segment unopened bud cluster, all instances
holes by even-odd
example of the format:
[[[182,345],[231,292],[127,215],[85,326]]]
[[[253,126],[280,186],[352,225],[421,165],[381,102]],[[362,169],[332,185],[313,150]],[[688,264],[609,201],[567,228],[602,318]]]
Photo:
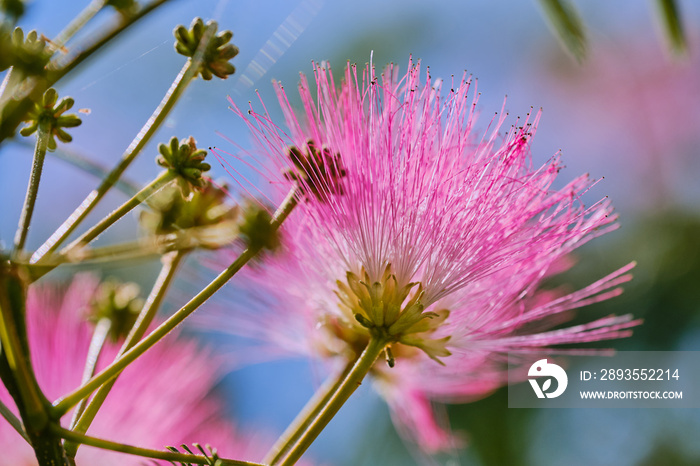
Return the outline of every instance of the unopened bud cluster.
[[[229,61],[239,53],[238,47],[229,43],[233,36],[232,32],[228,30],[217,33],[218,25],[215,21],[208,21],[205,26],[201,18],[195,18],[188,29],[181,24],[173,31],[176,39],[175,48],[177,52],[187,57],[194,58],[198,52],[203,39],[207,41],[203,53],[202,62],[198,72],[204,80],[211,80],[214,75],[224,80],[235,71],[235,67]]]
[[[48,146],[48,150],[53,151],[57,148],[56,138],[65,143],[72,141],[72,136],[65,131],[64,128],[78,127],[82,122],[76,114],[65,114],[65,112],[71,109],[74,104],[74,100],[70,97],[64,97],[57,105],[58,95],[55,89],[51,88],[44,93],[41,103],[37,103],[28,117],[28,124],[19,131],[22,136],[28,136],[39,130],[44,131],[49,134]]]
[[[196,142],[192,136],[179,142],[176,137],[172,137],[168,145],[161,143],[158,147],[160,155],[156,158],[156,162],[162,167],[172,171],[176,176],[178,186],[185,197],[190,197],[192,189],[200,189],[204,186],[205,181],[202,177],[202,173],[207,171],[212,167],[204,161],[208,151],[196,148]]]

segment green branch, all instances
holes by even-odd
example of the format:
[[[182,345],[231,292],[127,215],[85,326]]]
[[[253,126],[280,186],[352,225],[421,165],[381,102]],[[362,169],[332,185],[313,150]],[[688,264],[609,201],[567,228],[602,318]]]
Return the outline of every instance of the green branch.
[[[26,432],[25,432],[21,422],[4,403],[0,400],[0,415],[21,435],[23,439],[30,443],[30,440]]]
[[[99,180],[105,177],[109,173],[110,169],[95,160],[76,151],[68,149],[67,146],[59,146],[55,151],[46,153],[48,157],[60,160],[70,165]],[[116,183],[115,188],[128,196],[133,196],[140,188],[131,180],[122,178]],[[29,148],[35,145],[23,139],[11,141],[22,148]]]
[[[55,434],[69,441],[107,450],[119,452],[137,456],[174,462],[197,464],[201,464],[205,465],[210,464],[210,459],[204,456],[154,450],[133,446],[102,439],[88,436],[74,432],[52,424],[51,431]],[[219,459],[217,464],[224,466],[263,466],[257,463],[225,459]]]
[[[115,26],[86,47],[81,50],[66,63],[62,64],[60,59],[54,59],[48,66],[51,76],[52,82],[56,82],[75,68],[122,32],[138,21],[169,0],[154,0],[127,18],[121,17],[121,19]]]
[[[112,321],[108,318],[101,318],[95,326],[89,347],[84,370],[81,380],[81,384],[86,383],[95,373],[100,354],[101,354],[110,331]],[[69,428],[72,430],[85,409],[86,400],[83,398],[74,411]]]
[[[2,354],[0,354],[0,378],[12,397],[21,417],[23,426],[40,466],[55,466],[64,464],[63,449],[59,439],[47,433],[47,429],[50,422],[49,413],[51,406],[39,387],[32,368],[25,323],[26,286],[21,277],[22,273],[16,266],[0,263],[0,337],[2,341]]]
[[[164,171],[147,185],[127,201],[66,247],[62,254],[69,254],[72,249],[82,247],[87,245],[96,238],[108,228],[115,223],[125,215],[169,183],[175,178],[175,174],[171,171]]]
[[[106,5],[107,0],[94,0],[78,14],[50,43],[55,50],[61,49],[66,43]]]
[[[78,251],[68,251],[64,254],[56,254],[42,260],[42,265],[26,264],[31,276],[36,279],[46,273],[46,267],[56,267],[63,264],[70,265],[76,264],[114,262],[144,259],[150,259],[173,251],[190,250],[198,247],[202,243],[193,238],[188,238],[188,230],[162,235],[155,235],[144,237],[140,239],[101,247],[92,248],[88,247],[82,248]]]

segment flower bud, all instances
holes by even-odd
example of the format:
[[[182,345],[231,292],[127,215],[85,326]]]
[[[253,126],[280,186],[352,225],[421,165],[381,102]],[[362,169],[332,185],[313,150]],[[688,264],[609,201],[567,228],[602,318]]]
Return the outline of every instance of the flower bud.
[[[218,25],[216,21],[210,21],[205,25],[201,18],[195,18],[188,29],[183,24],[174,29],[174,35],[176,39],[175,48],[178,53],[191,58],[195,56],[202,40],[206,34],[207,42],[202,62],[198,72],[204,80],[211,80],[214,75],[222,79],[226,78],[235,72],[235,68],[229,61],[235,57],[239,51],[235,45],[229,43],[233,35],[231,31],[224,31],[217,34]]]

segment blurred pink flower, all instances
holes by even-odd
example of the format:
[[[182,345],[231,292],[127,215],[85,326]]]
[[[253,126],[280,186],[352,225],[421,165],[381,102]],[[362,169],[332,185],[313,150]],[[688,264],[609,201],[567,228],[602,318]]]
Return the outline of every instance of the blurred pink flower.
[[[697,205],[698,192],[696,180],[700,172],[700,159],[696,153],[700,138],[697,129],[700,124],[700,107],[695,96],[700,95],[700,56],[697,52],[699,44],[696,35],[691,34],[690,54],[685,61],[670,61],[658,43],[642,39],[637,34],[632,42],[621,38],[592,47],[592,52],[585,66],[577,66],[567,62],[555,62],[548,73],[543,74],[543,82],[553,100],[548,106],[564,106],[571,117],[561,130],[567,133],[566,137],[584,154],[587,163],[604,165],[621,195],[627,197],[634,206],[646,210],[650,207],[668,207],[669,203],[687,202],[692,206]]]
[[[148,448],[164,450],[166,446],[196,443],[215,446],[220,454],[250,460],[263,456],[259,440],[248,435],[244,438],[225,417],[223,401],[210,393],[220,374],[220,363],[207,351],[200,349],[194,341],[169,336],[122,373],[89,431],[89,435]],[[30,291],[27,307],[28,332],[33,362],[40,386],[49,399],[55,399],[79,386],[93,329],[85,320],[85,313],[98,283],[90,276],[82,275],[77,277],[65,292],[46,285]],[[3,464],[22,465],[36,464],[33,451],[3,419],[0,423],[0,447]],[[77,464],[108,466],[141,465],[149,461],[138,457],[82,446],[77,455]],[[102,366],[111,361],[119,347],[110,343],[103,351]],[[3,386],[0,390],[0,400],[13,407],[10,396]],[[72,417],[69,412],[63,419],[65,428]]]
[[[379,77],[370,65],[359,76],[355,65],[348,65],[338,91],[328,65],[315,66],[315,99],[304,75],[299,88],[304,111],[296,114],[281,85],[275,86],[291,133],[288,137],[264,114],[232,108],[246,120],[265,154],[272,156],[284,176],[271,175],[271,180],[285,191],[294,179],[301,184],[304,200],[283,226],[287,248],[261,267],[245,272],[240,289],[256,290],[254,299],[232,312],[210,316],[199,324],[218,329],[225,324],[235,333],[264,342],[273,357],[278,346],[292,353],[349,359],[362,350],[372,331],[392,337],[396,368],[377,363],[372,372],[375,384],[388,403],[398,427],[430,452],[455,445],[456,440],[435,416],[431,402],[462,402],[483,396],[506,382],[503,370],[504,352],[527,352],[551,345],[577,343],[625,337],[637,323],[628,315],[607,317],[586,325],[548,330],[571,317],[567,311],[620,294],[618,285],[630,279],[631,264],[580,291],[569,294],[537,291],[544,277],[559,270],[566,255],[585,242],[616,227],[608,199],[584,208],[579,197],[594,184],[584,175],[557,189],[552,187],[560,167],[558,154],[541,167],[533,169],[528,148],[539,119],[539,113],[518,121],[499,137],[506,116],[502,113],[491,122],[488,134],[479,140],[472,131],[477,98],[468,98],[471,77],[445,84],[428,76],[421,82],[421,66],[409,63],[409,72],[401,77],[393,64]]]

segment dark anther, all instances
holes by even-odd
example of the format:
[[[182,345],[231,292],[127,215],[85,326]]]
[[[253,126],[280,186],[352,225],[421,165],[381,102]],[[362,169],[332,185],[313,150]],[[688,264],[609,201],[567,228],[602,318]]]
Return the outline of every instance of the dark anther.
[[[346,176],[346,171],[343,167],[340,153],[333,153],[329,147],[318,148],[313,140],[308,140],[304,149],[293,146],[288,149],[288,157],[295,166],[284,173],[286,179],[297,182],[302,193],[307,196],[313,195],[322,202],[326,202],[330,195],[343,195],[342,178]]]

